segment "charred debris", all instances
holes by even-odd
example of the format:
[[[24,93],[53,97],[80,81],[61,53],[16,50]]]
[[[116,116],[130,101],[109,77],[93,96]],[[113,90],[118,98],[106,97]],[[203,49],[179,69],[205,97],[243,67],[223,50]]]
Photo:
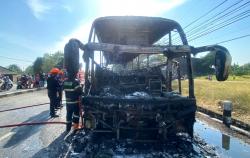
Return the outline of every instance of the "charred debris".
[[[76,158],[84,157],[87,158],[112,158],[117,158],[121,157],[132,158],[137,157],[144,158],[188,158],[192,157],[196,158],[215,157],[220,157],[219,153],[216,152],[216,148],[207,144],[204,140],[200,139],[196,134],[192,140],[187,134],[180,133],[168,141],[142,142],[135,142],[131,139],[126,139],[117,141],[114,137],[111,136],[93,133],[93,131],[80,131],[72,137],[66,144],[65,147],[68,146],[68,151],[61,155],[61,157]]]

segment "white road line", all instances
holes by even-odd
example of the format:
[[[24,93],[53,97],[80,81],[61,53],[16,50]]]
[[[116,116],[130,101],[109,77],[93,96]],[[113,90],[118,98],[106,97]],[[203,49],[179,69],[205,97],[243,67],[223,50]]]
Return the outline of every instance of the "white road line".
[[[0,142],[6,138],[14,134],[14,132],[10,132],[6,134],[1,137],[0,138]]]

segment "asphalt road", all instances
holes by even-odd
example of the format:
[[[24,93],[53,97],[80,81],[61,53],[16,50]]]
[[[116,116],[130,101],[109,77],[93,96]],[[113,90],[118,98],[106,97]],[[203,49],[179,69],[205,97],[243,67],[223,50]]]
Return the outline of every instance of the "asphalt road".
[[[14,157],[58,157],[52,154],[58,154],[58,151],[50,152],[56,147],[60,146],[60,141],[63,140],[64,136],[65,125],[59,124],[54,125],[48,125],[26,126],[10,128],[0,128],[0,157],[7,158]],[[11,124],[32,122],[47,121],[65,121],[65,107],[57,113],[61,116],[58,118],[50,118],[49,113],[49,104],[47,104],[42,106],[23,109],[12,111],[4,112],[0,113],[0,118],[1,122],[0,125],[4,125]],[[46,90],[42,90],[40,91],[36,91],[31,93],[27,93],[15,96],[0,98],[0,111],[11,108],[15,108],[37,104],[44,103],[48,103],[49,101]]]

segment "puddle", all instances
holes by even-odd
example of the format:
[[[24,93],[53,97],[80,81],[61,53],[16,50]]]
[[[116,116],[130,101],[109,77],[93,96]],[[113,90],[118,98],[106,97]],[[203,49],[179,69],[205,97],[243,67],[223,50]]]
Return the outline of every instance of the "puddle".
[[[227,134],[226,134],[219,130],[214,128],[203,122],[199,120],[198,119],[194,126],[194,130],[196,134],[197,134],[209,144],[215,147],[217,149],[216,150],[221,157],[229,157],[235,158],[233,157],[245,158],[249,158],[250,156],[250,145],[246,143],[241,140]]]

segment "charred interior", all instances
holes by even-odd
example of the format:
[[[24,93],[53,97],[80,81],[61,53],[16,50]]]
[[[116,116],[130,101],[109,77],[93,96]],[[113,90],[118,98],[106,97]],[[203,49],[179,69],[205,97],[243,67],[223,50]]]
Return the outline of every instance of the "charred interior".
[[[186,132],[192,136],[193,132],[194,115],[196,108],[195,99],[181,96],[179,92],[171,91],[168,92],[166,86],[166,79],[163,74],[161,67],[154,67],[152,68],[148,68],[136,70],[132,70],[120,73],[116,73],[111,71],[100,68],[96,68],[95,75],[95,84],[96,86],[95,91],[91,91],[89,95],[84,97],[84,110],[87,112],[85,116],[85,127],[93,129],[97,132],[110,132],[115,134],[118,139],[124,139],[129,138],[137,141],[150,139],[157,140],[167,139],[173,136],[178,132]]]
[[[185,35],[180,25],[175,21],[162,18],[125,16],[121,17],[104,17],[96,19],[93,24],[90,33],[88,43],[84,45],[79,41],[73,38],[65,47],[65,66],[68,72],[78,72],[79,49],[84,51],[83,57],[85,64],[85,77],[84,94],[82,98],[84,113],[84,127],[97,133],[110,134],[116,137],[116,139],[131,139],[136,141],[159,140],[165,140],[174,136],[179,132],[184,132],[193,137],[193,126],[195,121],[196,103],[194,95],[194,87],[192,73],[191,58],[191,54],[196,54],[203,51],[213,51],[223,53],[223,60],[217,60],[219,78],[224,81],[227,77],[227,66],[231,57],[225,48],[220,46],[208,46],[197,48],[192,47],[188,45]],[[186,77],[188,81],[188,96],[182,96],[181,80]],[[182,45],[172,45],[172,32],[174,31],[179,35]],[[168,44],[157,44],[158,41],[166,36]],[[173,90],[172,81],[177,81],[177,90]],[[160,56],[160,60],[151,60],[153,56]],[[181,72],[180,65],[184,66],[186,72]]]

